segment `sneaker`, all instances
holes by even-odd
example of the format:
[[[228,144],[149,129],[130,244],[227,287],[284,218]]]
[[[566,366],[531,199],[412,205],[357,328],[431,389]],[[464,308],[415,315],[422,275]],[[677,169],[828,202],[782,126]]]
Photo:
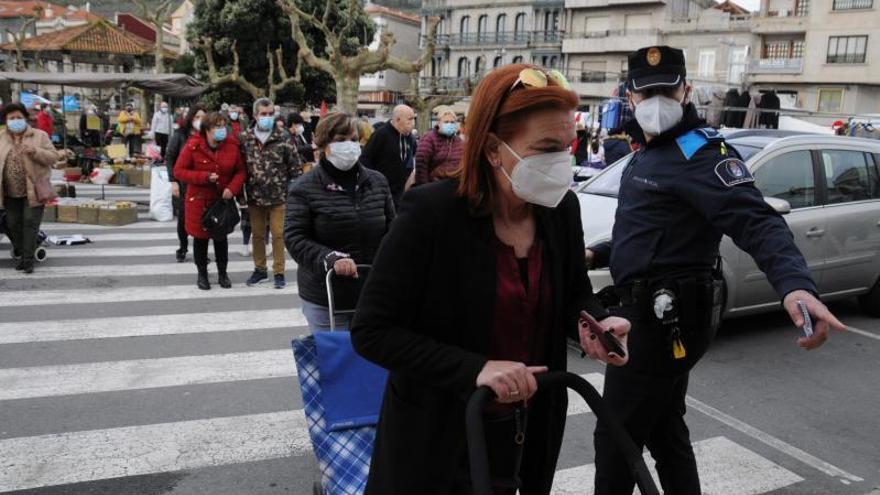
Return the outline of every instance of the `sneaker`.
[[[260,283],[268,279],[268,275],[267,272],[259,270],[255,270],[246,282],[246,286],[252,286]]]
[[[286,285],[285,276],[282,274],[275,274],[274,277],[274,288],[277,289],[282,289],[287,286]]]
[[[251,257],[252,253],[251,247],[250,244],[243,244],[240,253],[242,257]]]

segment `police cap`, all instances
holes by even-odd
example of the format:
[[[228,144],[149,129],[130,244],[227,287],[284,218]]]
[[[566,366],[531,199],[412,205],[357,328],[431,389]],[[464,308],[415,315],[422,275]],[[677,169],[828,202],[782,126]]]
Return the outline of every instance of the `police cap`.
[[[628,85],[632,91],[642,91],[649,88],[658,87],[676,87],[684,82],[686,75],[685,58],[682,50],[666,46],[654,46],[643,48],[630,54],[628,58]]]

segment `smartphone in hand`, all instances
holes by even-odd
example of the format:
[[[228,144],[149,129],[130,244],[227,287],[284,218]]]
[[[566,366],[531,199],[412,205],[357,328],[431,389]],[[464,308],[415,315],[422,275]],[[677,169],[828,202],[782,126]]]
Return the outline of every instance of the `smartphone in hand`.
[[[804,324],[802,328],[804,333],[807,338],[812,337],[813,333],[813,327],[811,317],[806,305],[803,301],[799,300],[797,302],[798,307],[802,314],[804,320]]]
[[[610,330],[603,329],[596,319],[591,315],[585,311],[581,311],[580,316],[580,321],[581,325],[589,328],[590,332],[596,335],[606,352],[613,353],[622,358],[626,358],[626,352],[620,342]]]

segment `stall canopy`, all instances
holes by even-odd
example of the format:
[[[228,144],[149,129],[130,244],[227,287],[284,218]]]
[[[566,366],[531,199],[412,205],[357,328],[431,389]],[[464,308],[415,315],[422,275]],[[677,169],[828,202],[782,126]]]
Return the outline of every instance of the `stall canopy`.
[[[36,72],[0,72],[0,81],[12,83],[22,83],[90,88],[116,88],[120,86],[129,86],[171,97],[180,98],[192,98],[198,96],[210,88],[187,74],[112,73],[58,73]]]

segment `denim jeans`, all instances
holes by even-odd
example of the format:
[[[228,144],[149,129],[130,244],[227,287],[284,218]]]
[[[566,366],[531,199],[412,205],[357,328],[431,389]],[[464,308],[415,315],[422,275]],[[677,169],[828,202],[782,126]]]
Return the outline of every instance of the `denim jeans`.
[[[320,331],[327,331],[331,330],[330,324],[329,311],[327,307],[316,304],[303,300],[302,303],[302,311],[307,321],[310,333],[314,333]],[[353,314],[342,314],[336,313],[335,318],[335,330],[345,329],[349,329],[353,318]]]

